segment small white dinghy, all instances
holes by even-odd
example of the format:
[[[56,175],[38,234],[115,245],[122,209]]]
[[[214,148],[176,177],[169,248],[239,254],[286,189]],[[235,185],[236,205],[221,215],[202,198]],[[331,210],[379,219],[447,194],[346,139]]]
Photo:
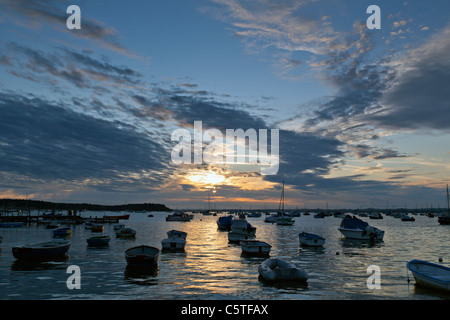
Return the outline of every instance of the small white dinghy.
[[[341,222],[340,226],[338,229],[346,238],[359,240],[382,241],[384,236],[384,231],[377,228],[371,226],[366,222],[358,218],[347,215]]]
[[[299,241],[302,246],[309,247],[320,247],[324,245],[325,241],[325,239],[315,234],[305,232],[301,232],[300,234],[299,232]]]
[[[294,264],[281,259],[275,258],[270,258],[261,263],[262,264],[258,267],[258,271],[262,277],[266,280],[271,281],[283,281],[287,280],[292,281],[299,281],[306,282],[308,278],[308,274],[304,271],[295,266]]]
[[[436,289],[443,290],[450,292],[450,268],[440,265],[420,260],[413,260],[409,262],[408,261],[407,266],[408,270],[411,271],[416,282],[416,284]]]
[[[184,250],[185,249],[187,233],[182,231],[174,230],[170,230],[172,231],[167,232],[168,238],[164,239],[161,241],[163,250],[180,251]]]
[[[265,242],[257,240],[245,240],[240,242],[242,251],[243,254],[254,255],[267,255],[269,254],[271,249],[271,245]]]

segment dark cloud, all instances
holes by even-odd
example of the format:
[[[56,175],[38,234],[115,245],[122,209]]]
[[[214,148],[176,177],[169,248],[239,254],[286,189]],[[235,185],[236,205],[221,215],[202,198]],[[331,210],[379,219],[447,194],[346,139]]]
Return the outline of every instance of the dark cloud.
[[[449,89],[450,77],[450,28],[447,28],[420,48],[412,51],[405,62],[401,63],[401,72],[392,88],[383,96],[383,103],[384,109],[367,117],[371,121],[377,125],[392,129],[401,130],[405,129],[450,130],[450,93]]]
[[[151,173],[165,171],[169,162],[168,152],[157,142],[150,140],[123,123],[101,120],[60,107],[39,98],[2,93],[0,97],[0,111],[2,123],[0,127],[0,166],[2,173],[52,182],[59,180],[77,181],[81,182],[87,180],[95,184],[95,180],[103,180],[101,185],[111,187],[118,181],[126,189],[127,183],[132,184],[138,183],[147,185],[162,180],[160,175]]]

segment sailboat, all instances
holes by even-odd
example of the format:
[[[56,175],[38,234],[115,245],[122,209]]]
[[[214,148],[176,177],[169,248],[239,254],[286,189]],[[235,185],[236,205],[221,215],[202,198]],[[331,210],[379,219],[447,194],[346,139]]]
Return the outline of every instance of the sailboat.
[[[450,209],[449,198],[448,183],[447,185],[447,212],[445,215],[441,215],[438,219],[438,222],[443,225],[449,225],[450,223]]]
[[[278,213],[278,215],[276,219],[276,224],[279,225],[293,225],[295,221],[290,217],[285,214],[284,209],[284,181],[283,179],[282,194],[281,192],[280,203]]]

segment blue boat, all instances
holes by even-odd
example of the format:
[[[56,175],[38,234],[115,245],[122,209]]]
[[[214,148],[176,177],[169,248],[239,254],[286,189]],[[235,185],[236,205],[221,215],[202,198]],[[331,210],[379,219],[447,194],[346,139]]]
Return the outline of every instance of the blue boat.
[[[13,256],[17,259],[45,260],[50,260],[56,258],[60,258],[66,256],[71,244],[71,242],[67,240],[52,240],[52,241],[28,245],[13,247],[12,250]]]
[[[105,235],[101,235],[99,236],[94,236],[87,239],[87,242],[89,246],[94,246],[96,247],[101,246],[105,246],[109,245],[110,239],[110,237]]]
[[[450,292],[450,268],[442,265],[431,263],[426,261],[418,260],[411,260],[407,265],[408,270],[411,271],[416,282],[416,284],[436,289],[445,291]]]
[[[231,229],[231,225],[233,220],[233,216],[231,215],[227,216],[219,217],[217,221],[218,229],[221,230],[229,230]]]
[[[62,227],[64,228],[58,228],[54,230],[53,231],[53,235],[56,236],[63,236],[61,237],[67,236],[71,234],[71,228],[67,227]]]

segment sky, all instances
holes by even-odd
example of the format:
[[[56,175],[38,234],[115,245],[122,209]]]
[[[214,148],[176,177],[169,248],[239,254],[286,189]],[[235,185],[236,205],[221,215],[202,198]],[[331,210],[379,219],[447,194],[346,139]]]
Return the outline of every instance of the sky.
[[[446,207],[446,185],[450,179],[450,17],[450,3],[445,0],[428,1],[252,0],[51,1],[0,0],[0,198],[15,198],[67,202],[85,202],[103,204],[162,203],[173,209],[278,209],[283,180],[285,184],[285,208],[405,208]],[[226,144],[226,131],[239,129],[256,132],[257,145],[238,137],[234,146]],[[207,150],[219,160],[231,152],[257,155],[234,161],[206,161]],[[378,5],[380,28],[369,29],[367,7]],[[80,7],[80,29],[66,27],[74,12],[66,10],[71,4]],[[262,174],[263,163],[277,164],[271,174]],[[267,155],[263,153],[264,130],[267,134]],[[176,157],[184,157],[184,163],[174,162],[174,149]],[[184,133],[186,137],[174,139],[174,132]],[[201,130],[195,130],[195,122],[201,122]],[[203,161],[193,161],[200,154]]]

